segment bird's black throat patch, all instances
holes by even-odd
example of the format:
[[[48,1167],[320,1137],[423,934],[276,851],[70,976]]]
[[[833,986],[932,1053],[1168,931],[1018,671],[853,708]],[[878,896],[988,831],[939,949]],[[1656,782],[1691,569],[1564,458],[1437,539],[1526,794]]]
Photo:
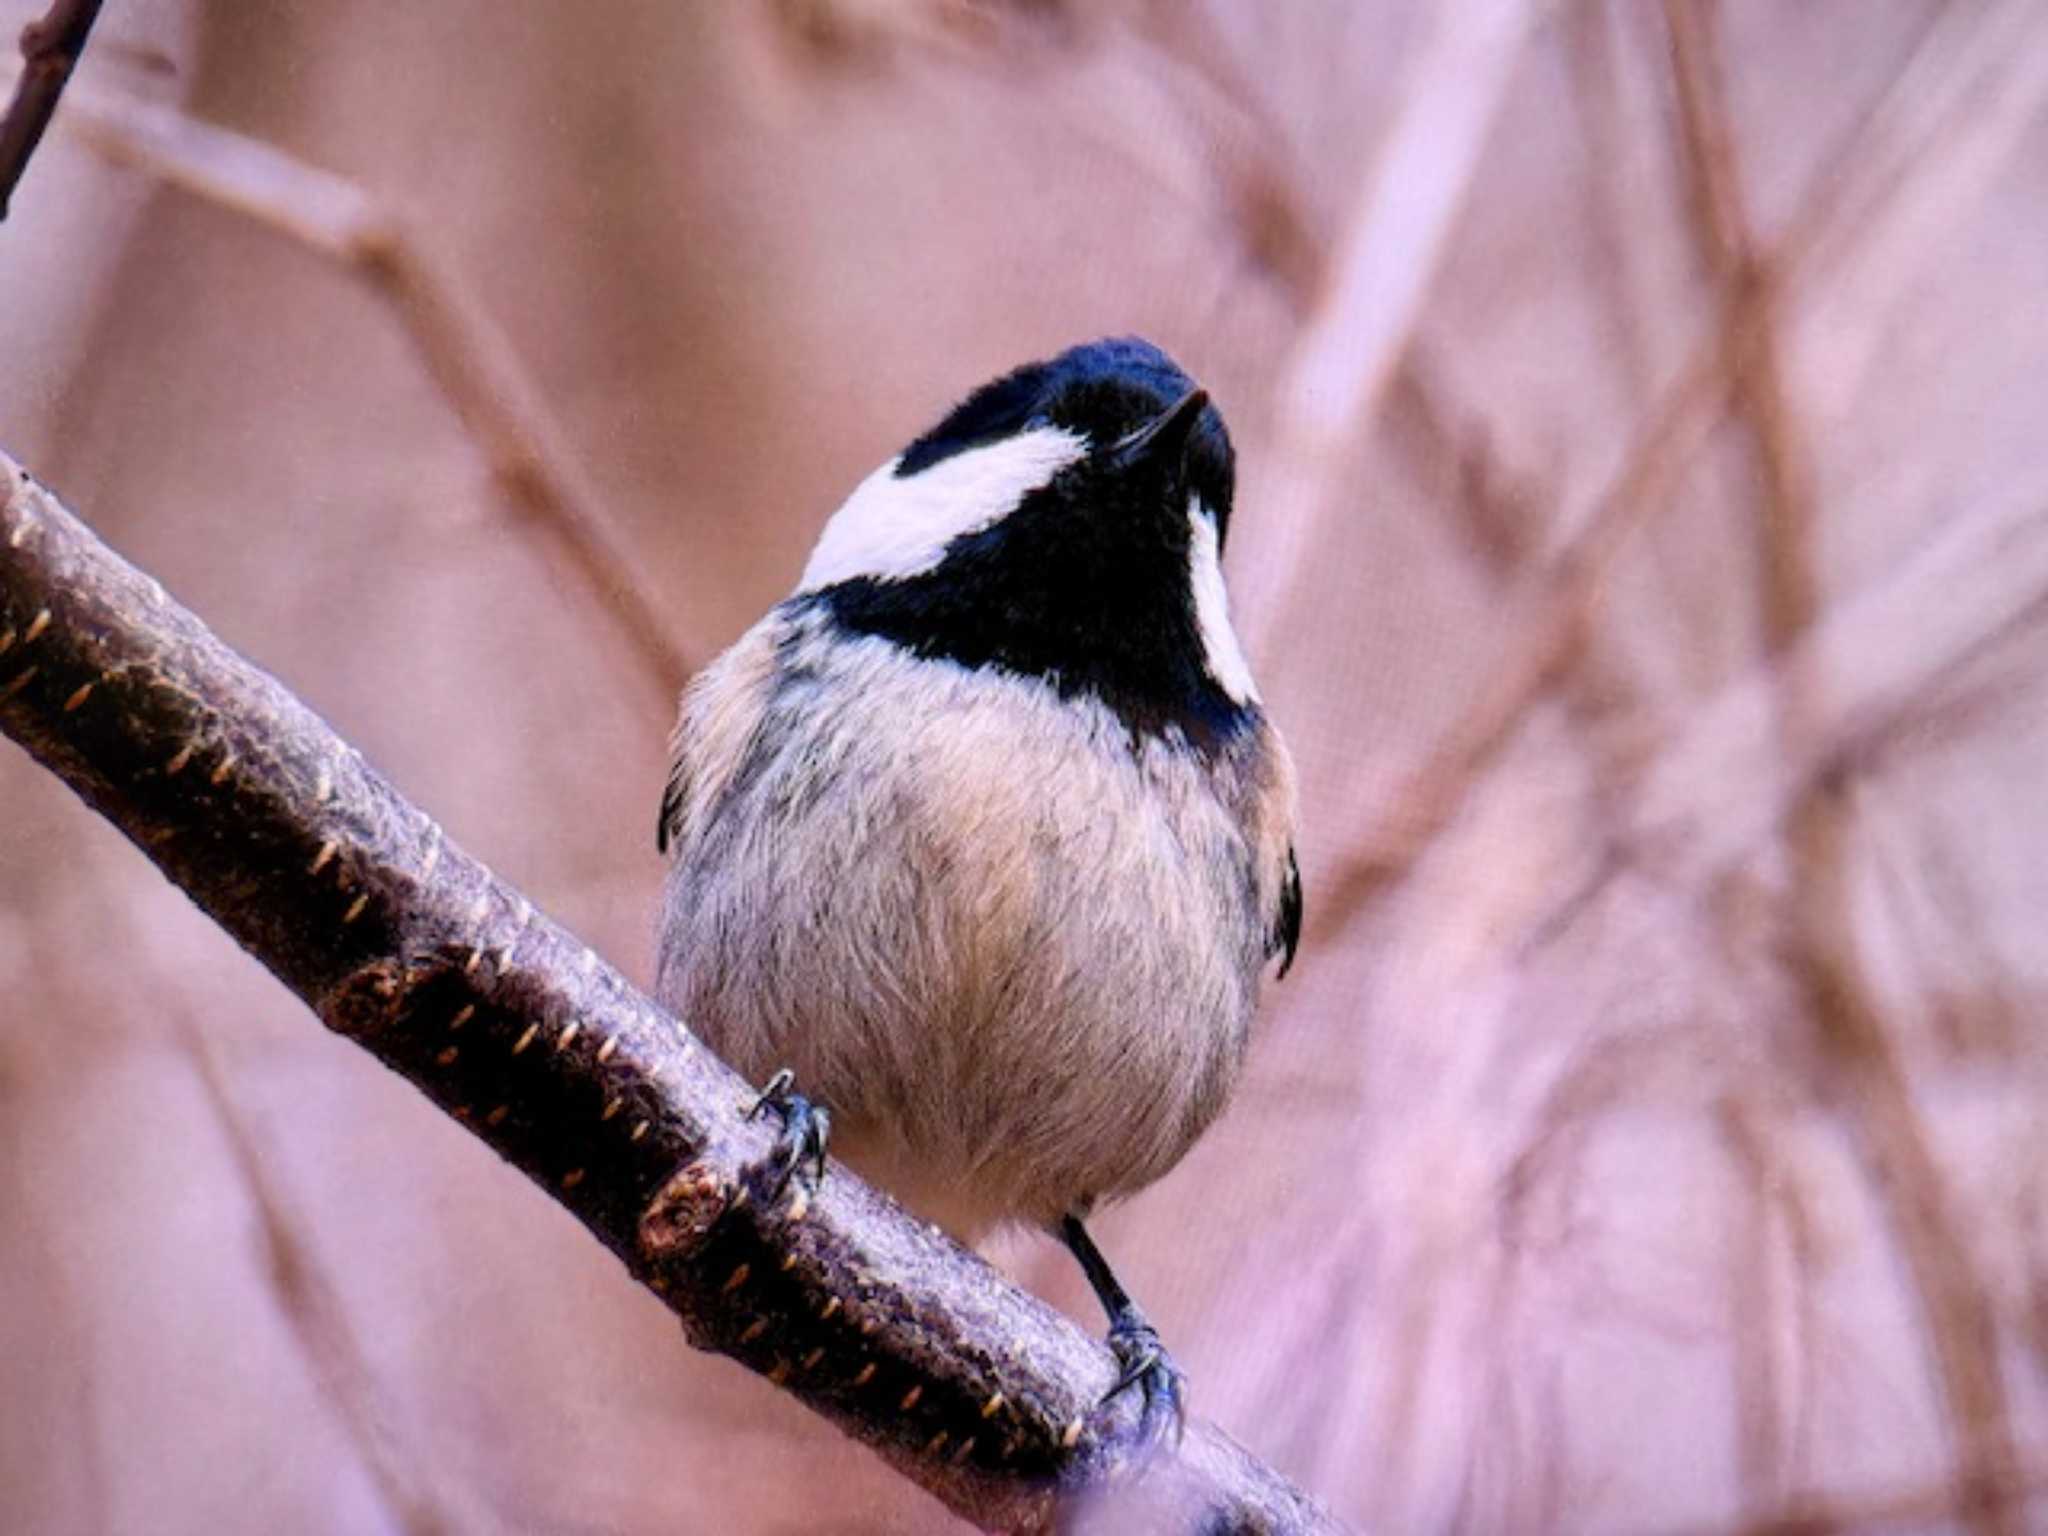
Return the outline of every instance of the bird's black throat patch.
[[[1152,505],[1117,506],[1117,487],[1094,487],[1084,498],[1057,484],[1031,495],[1002,523],[955,539],[934,570],[903,578],[853,578],[805,595],[796,602],[821,613],[844,634],[884,637],[922,659],[950,661],[972,669],[993,668],[1045,682],[1063,697],[1090,696],[1105,704],[1138,738],[1180,735],[1198,750],[1212,754],[1252,724],[1254,707],[1232,699],[1209,674],[1189,576],[1190,531],[1185,513]]]

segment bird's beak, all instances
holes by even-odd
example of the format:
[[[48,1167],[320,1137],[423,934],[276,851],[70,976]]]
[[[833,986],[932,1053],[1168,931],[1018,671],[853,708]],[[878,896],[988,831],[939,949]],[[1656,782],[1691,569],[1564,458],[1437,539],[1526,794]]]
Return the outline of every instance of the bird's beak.
[[[1179,463],[1188,439],[1208,403],[1208,395],[1197,386],[1160,414],[1119,441],[1111,451],[1120,468],[1129,469],[1147,462]]]

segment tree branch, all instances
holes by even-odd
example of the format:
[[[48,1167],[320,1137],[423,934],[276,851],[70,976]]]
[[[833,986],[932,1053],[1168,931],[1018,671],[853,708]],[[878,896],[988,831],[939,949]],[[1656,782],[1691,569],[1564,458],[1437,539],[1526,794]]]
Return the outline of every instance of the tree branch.
[[[25,27],[19,42],[24,68],[4,118],[0,118],[0,221],[6,218],[11,197],[54,113],[65,86],[82,53],[101,6],[101,0],[55,0],[45,17]]]
[[[283,686],[229,650],[153,581],[107,549],[45,490],[0,454],[0,727],[107,818],[334,1029],[375,1054],[554,1196],[678,1314],[691,1341],[759,1371],[879,1453],[958,1513],[991,1529],[1042,1531],[1105,1518],[1128,1530],[1136,1498],[1165,1530],[1335,1532],[1333,1519],[1217,1430],[1192,1425],[1180,1449],[1131,1476],[1132,1393],[1097,1409],[1116,1369],[1108,1353],[1064,1318],[837,1167],[813,1197],[770,1201],[756,1173],[772,1135],[739,1115],[749,1087],[596,955],[460,849]]]

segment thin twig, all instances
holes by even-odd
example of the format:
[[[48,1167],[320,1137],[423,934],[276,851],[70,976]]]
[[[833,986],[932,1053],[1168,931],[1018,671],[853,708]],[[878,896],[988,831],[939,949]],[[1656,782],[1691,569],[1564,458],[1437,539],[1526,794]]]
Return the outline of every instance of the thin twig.
[[[2014,1536],[2025,1527],[2014,1507],[1990,1493],[2014,1484],[2019,1453],[2005,1389],[1996,1309],[1916,1100],[1908,1070],[1860,965],[1850,922],[1849,862],[1854,810],[1848,785],[1830,775],[1805,796],[1790,829],[1801,913],[1794,916],[1792,965],[1823,1049],[1827,1051],[1873,1192],[1886,1210],[1914,1283],[1935,1371],[1955,1431],[1957,1511],[1982,1536]]]
[[[769,1378],[878,1452],[961,1515],[993,1529],[1036,1531],[1100,1515],[1104,1529],[1128,1529],[1129,1498],[1201,1531],[1335,1532],[1333,1519],[1215,1429],[1201,1424],[1132,1479],[1135,1393],[1103,1402],[1117,1369],[1107,1350],[979,1260],[836,1167],[815,1193],[779,1198],[766,1178],[773,1133],[741,1114],[750,1090],[736,1075],[588,949],[460,849],[282,686],[230,651],[150,580],[104,547],[48,493],[0,456],[0,726],[121,830],[336,1031],[370,1050],[549,1192],[673,1308],[696,1346],[726,1354]]]
[[[1730,297],[1727,325],[1748,330],[1750,345],[1732,352],[1735,362],[1733,406],[1755,441],[1765,490],[1758,507],[1765,522],[1758,543],[1767,651],[1777,654],[1812,623],[1817,599],[1813,568],[1816,519],[1811,456],[1797,431],[1786,390],[1770,264],[1755,242],[1744,200],[1711,11],[1688,0],[1666,0],[1665,13],[1671,38],[1687,176],[1699,239],[1715,283]]]
[[[599,599],[596,606],[620,632],[649,690],[647,718],[665,727],[689,664],[672,627],[647,590],[596,489],[500,326],[451,267],[407,220],[357,185],[249,137],[146,102],[94,92],[73,93],[58,124],[104,157],[259,223],[341,263],[393,305],[429,373],[518,509],[551,538]]]
[[[1716,1105],[1716,1129],[1742,1175],[1727,1244],[1727,1279],[1730,1307],[1730,1338],[1737,1476],[1746,1508],[1765,1509],[1782,1500],[1785,1480],[1785,1407],[1776,1364],[1777,1321],[1772,1152],[1756,1122],[1756,1110],[1738,1093],[1729,1093]]]
[[[19,41],[24,66],[4,118],[0,118],[0,222],[6,218],[11,198],[62,97],[64,89],[83,52],[103,0],[54,0],[47,15],[25,27]]]

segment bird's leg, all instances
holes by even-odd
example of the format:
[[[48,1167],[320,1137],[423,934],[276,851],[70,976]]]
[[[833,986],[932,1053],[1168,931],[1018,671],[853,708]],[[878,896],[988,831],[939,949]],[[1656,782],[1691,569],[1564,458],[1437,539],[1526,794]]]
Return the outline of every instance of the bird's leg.
[[[808,1164],[807,1175],[801,1178],[801,1187],[808,1192],[823,1178],[831,1123],[828,1109],[793,1091],[794,1073],[787,1067],[775,1072],[746,1112],[750,1121],[771,1110],[780,1117],[782,1128],[776,1147],[764,1165],[771,1182],[768,1198],[777,1198]]]
[[[1184,1424],[1185,1377],[1162,1346],[1157,1333],[1118,1280],[1078,1217],[1070,1214],[1061,1219],[1060,1236],[1081,1267],[1110,1321],[1107,1343],[1121,1366],[1121,1376],[1105,1397],[1105,1403],[1136,1385],[1144,1394],[1139,1433],[1144,1442],[1158,1441],[1169,1429],[1177,1441]]]

